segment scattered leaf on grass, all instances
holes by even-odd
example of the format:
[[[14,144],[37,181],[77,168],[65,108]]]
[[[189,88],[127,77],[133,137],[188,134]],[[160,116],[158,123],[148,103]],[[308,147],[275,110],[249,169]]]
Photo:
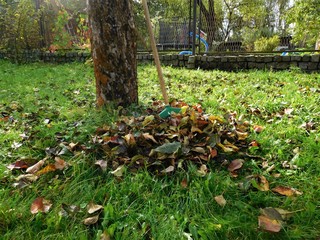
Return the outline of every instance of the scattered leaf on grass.
[[[221,206],[224,207],[226,204],[227,203],[224,197],[222,196],[224,195],[219,195],[215,197],[214,196],[215,201]]]
[[[56,167],[55,164],[50,164],[48,165],[39,171],[35,173],[37,176],[43,175],[48,173],[51,172],[56,171]]]
[[[261,191],[269,191],[270,189],[269,187],[269,183],[265,177],[261,175],[255,175],[253,176],[252,177],[251,184],[256,188]]]
[[[244,160],[242,159],[236,159],[234,160],[229,164],[228,169],[229,172],[234,172],[236,170],[240,169],[243,165]]]
[[[88,226],[91,225],[96,224],[99,219],[99,214],[91,217],[89,217],[83,220],[83,223]]]
[[[277,220],[281,221],[283,220],[282,216],[277,210],[277,209],[270,207],[268,207],[260,210],[261,214],[273,220]]]
[[[59,157],[55,157],[55,163],[54,165],[56,169],[61,170],[62,170],[67,167],[67,163],[61,158]]]
[[[203,164],[202,164],[199,169],[198,171],[197,169],[197,173],[201,176],[203,177],[207,174],[208,170],[207,166]]]
[[[112,174],[117,177],[122,177],[125,170],[125,166],[123,165],[120,166],[116,169],[113,171],[111,171],[111,175]]]
[[[35,182],[38,178],[39,177],[33,174],[24,174],[19,176],[15,179],[18,181],[22,181],[33,182]]]
[[[111,238],[109,234],[105,231],[100,235],[100,240],[110,240]]]
[[[37,214],[39,212],[47,213],[50,209],[52,205],[52,203],[48,200],[47,200],[42,197],[37,197],[32,203],[30,210],[32,214]]]
[[[272,191],[280,194],[286,196],[290,197],[291,196],[302,195],[302,192],[299,191],[293,188],[289,187],[281,186],[279,186],[274,188],[273,187]]]
[[[6,167],[10,170],[19,169],[27,169],[29,166],[27,162],[26,164],[26,162],[22,160],[20,160],[16,161],[16,162],[9,165]]]
[[[92,202],[90,202],[87,206],[87,212],[90,214],[92,214],[96,212],[101,210],[102,208],[103,210],[103,206],[101,205],[96,204]]]
[[[264,129],[264,127],[258,125],[254,125],[253,128],[254,132],[259,133],[261,133]]]
[[[187,178],[184,178],[181,182],[180,184],[182,188],[187,188],[188,187],[188,183]]]
[[[40,170],[40,168],[44,165],[45,161],[43,160],[41,160],[35,164],[31,166],[26,169],[26,173],[35,173]]]
[[[165,169],[160,172],[164,173],[168,173],[173,172],[175,168],[173,167],[175,166],[170,166]]]
[[[258,224],[260,229],[268,232],[275,233],[280,232],[282,226],[281,222],[277,220],[271,219],[269,217],[262,215],[258,217]]]
[[[95,163],[95,165],[98,165],[102,170],[104,173],[107,169],[107,161],[103,160],[97,160]]]

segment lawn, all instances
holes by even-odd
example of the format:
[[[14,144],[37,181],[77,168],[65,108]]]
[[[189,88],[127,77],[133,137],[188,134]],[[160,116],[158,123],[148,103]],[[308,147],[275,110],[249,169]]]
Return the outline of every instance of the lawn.
[[[123,167],[110,159],[107,150],[101,155],[101,142],[107,138],[99,133],[109,130],[118,120],[126,121],[132,116],[143,121],[150,116],[148,110],[161,96],[155,66],[147,65],[138,67],[140,105],[125,109],[109,106],[100,110],[95,109],[95,90],[92,66],[78,63],[59,65],[36,64],[15,65],[5,61],[0,61],[0,231],[1,239],[205,239],[319,239],[320,233],[320,74],[304,74],[296,69],[280,72],[265,71],[233,72],[192,70],[163,67],[171,100],[180,100],[192,106],[200,105],[204,115],[226,122],[232,118],[234,127],[246,125],[248,135],[244,140],[248,143],[241,156],[217,146],[218,156],[195,163],[181,157],[176,162],[184,161],[184,167],[175,166],[174,170],[159,167],[160,174],[142,167],[134,171],[128,166]]]

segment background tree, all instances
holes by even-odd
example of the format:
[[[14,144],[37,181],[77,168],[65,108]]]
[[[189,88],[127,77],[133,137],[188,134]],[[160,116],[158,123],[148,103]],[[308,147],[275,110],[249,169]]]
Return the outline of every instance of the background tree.
[[[294,5],[288,12],[287,19],[290,24],[293,34],[294,41],[301,47],[308,47],[313,48],[318,38],[320,38],[320,4],[319,0],[296,0]]]
[[[90,0],[88,6],[89,21],[92,33],[91,36],[91,46],[94,65],[94,70],[96,81],[96,89],[97,105],[102,106],[111,101],[123,106],[127,106],[138,101],[137,80],[136,57],[136,34],[133,15],[132,5],[132,1],[114,0]]]

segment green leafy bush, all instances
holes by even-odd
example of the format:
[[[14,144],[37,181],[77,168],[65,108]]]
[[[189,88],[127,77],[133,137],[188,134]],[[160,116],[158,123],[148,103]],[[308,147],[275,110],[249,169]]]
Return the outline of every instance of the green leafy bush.
[[[272,51],[280,44],[280,40],[279,36],[275,35],[275,36],[268,38],[264,37],[260,38],[254,42],[254,50],[257,51]]]

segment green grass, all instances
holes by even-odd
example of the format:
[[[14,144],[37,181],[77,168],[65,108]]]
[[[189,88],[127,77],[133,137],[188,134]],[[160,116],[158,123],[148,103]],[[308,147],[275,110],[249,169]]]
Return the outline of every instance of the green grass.
[[[188,170],[178,170],[172,174],[160,178],[142,170],[137,173],[126,171],[122,179],[117,179],[110,173],[111,162],[107,171],[103,172],[93,164],[102,157],[95,154],[92,138],[97,128],[116,121],[119,111],[109,107],[101,111],[94,108],[95,88],[91,66],[80,64],[50,65],[41,64],[15,65],[2,61],[0,65],[0,111],[13,117],[13,121],[0,121],[0,239],[99,239],[102,232],[107,232],[115,239],[187,239],[185,233],[192,234],[193,239],[314,239],[320,238],[320,173],[320,135],[319,131],[320,113],[320,74],[305,74],[295,70],[288,72],[270,72],[256,71],[232,73],[220,71],[210,71],[164,68],[170,98],[182,100],[190,104],[201,103],[206,113],[221,116],[233,112],[252,125],[261,125],[265,129],[259,134],[251,131],[250,140],[257,140],[262,147],[252,150],[251,154],[267,159],[269,166],[274,164],[275,169],[268,173],[262,167],[259,158],[247,159],[237,178],[233,178],[225,167],[209,163],[210,173],[201,178],[197,173],[197,168],[191,164]],[[62,172],[53,172],[43,175],[35,182],[22,189],[14,188],[15,178],[23,173],[18,170],[11,172],[6,169],[7,165],[23,158],[40,160],[45,157],[47,148],[61,149],[64,142],[82,144],[93,151],[66,152],[62,157],[70,166]],[[161,98],[155,67],[147,65],[138,67],[140,107],[134,106],[128,110],[126,114],[138,114],[151,104],[152,100]],[[295,213],[285,224],[280,233],[268,233],[258,229],[259,210],[266,207],[281,208]],[[290,186],[304,193],[300,196],[290,197],[281,196],[271,191],[264,192],[252,189],[244,189],[239,187],[248,175],[257,174],[267,177],[271,188],[278,186]],[[105,206],[97,224],[86,226],[81,222],[87,218],[86,205],[91,202]],[[31,215],[30,206],[34,199],[41,196],[53,202],[53,206],[47,214]],[[59,216],[62,204],[79,206],[80,211],[67,216]],[[226,206],[220,207],[213,198],[222,193],[227,202]],[[283,162],[293,160],[298,169],[282,167]],[[300,126],[307,122],[312,122],[316,125],[310,131]],[[187,179],[187,188],[180,186],[183,179]],[[291,114],[283,114],[286,109],[293,109]],[[23,141],[22,134],[29,137]]]

